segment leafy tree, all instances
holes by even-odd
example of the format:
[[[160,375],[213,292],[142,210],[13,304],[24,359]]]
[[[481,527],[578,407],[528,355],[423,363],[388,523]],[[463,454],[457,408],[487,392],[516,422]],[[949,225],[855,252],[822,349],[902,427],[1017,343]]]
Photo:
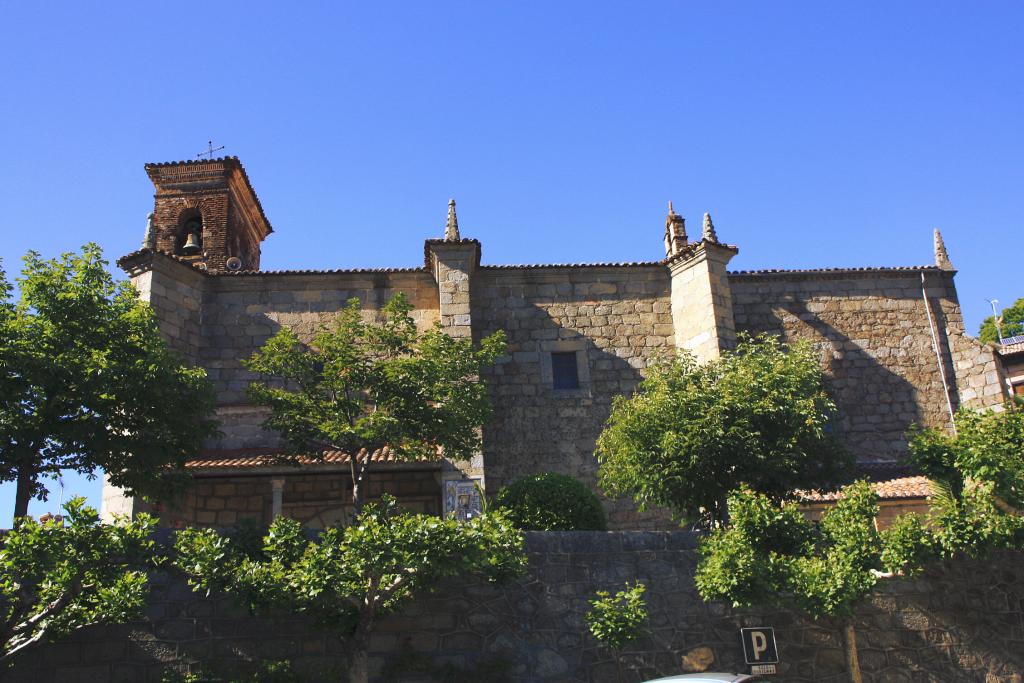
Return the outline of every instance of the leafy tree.
[[[525,530],[605,530],[607,525],[604,511],[597,496],[581,482],[566,475],[555,473],[543,473],[522,479],[500,490],[495,498],[496,505],[507,510],[510,519],[518,527]]]
[[[811,489],[832,483],[849,462],[849,457],[829,434],[829,419],[836,408],[826,393],[817,356],[808,341],[786,346],[770,335],[741,339],[735,351],[724,353],[720,359],[700,365],[687,353],[653,366],[632,398],[616,397],[606,427],[597,441],[600,484],[611,495],[630,495],[642,508],[653,505],[667,507],[683,517],[710,527],[726,520],[728,494],[740,484],[777,500],[792,496],[795,489]]]
[[[15,516],[26,516],[30,498],[46,496],[41,479],[56,476],[63,468],[89,474],[98,468],[105,470],[113,484],[140,495],[166,493],[184,459],[199,448],[203,439],[215,432],[212,390],[201,369],[186,367],[161,338],[154,315],[128,283],[115,284],[105,267],[99,247],[88,243],[79,254],[66,253],[56,260],[44,260],[32,251],[25,256],[17,303],[12,300],[12,288],[0,271],[0,481],[17,481]]]
[[[1024,408],[1020,402],[1009,402],[999,410],[975,411],[964,407],[957,412],[955,422],[958,431],[955,436],[938,429],[916,429],[911,431],[909,442],[912,459],[923,472],[942,487],[954,501],[961,501],[968,481],[986,482],[999,500],[1015,508],[1024,509]]]
[[[880,549],[889,542],[875,530],[874,519],[878,512],[877,497],[866,482],[858,482],[843,489],[840,499],[822,518],[819,532],[803,516],[795,502],[779,503],[765,495],[746,490],[735,492],[728,501],[732,514],[729,526],[718,529],[702,540],[699,547],[700,557],[695,579],[698,591],[705,600],[724,600],[736,607],[785,604],[799,608],[813,617],[830,616],[849,617],[855,604],[873,590],[882,568]],[[849,671],[854,681],[861,681],[852,621],[845,619],[845,630]]]
[[[248,391],[253,401],[272,409],[265,425],[282,434],[290,454],[317,454],[332,448],[352,454],[350,468],[355,509],[360,510],[363,498],[362,484],[371,459],[355,456],[388,447],[399,460],[436,459],[442,454],[454,458],[467,458],[481,446],[479,429],[491,412],[486,386],[479,381],[479,373],[505,351],[504,335],[499,332],[485,338],[477,348],[469,340],[450,337],[437,325],[420,335],[410,314],[412,307],[400,292],[383,307],[381,322],[375,323],[362,320],[359,299],[351,298],[331,328],[321,327],[307,347],[290,328],[281,328],[245,365],[262,376]]]
[[[598,591],[594,598],[590,600],[591,610],[584,616],[589,630],[596,640],[607,647],[614,650],[620,649],[630,642],[644,635],[646,631],[644,625],[648,618],[648,614],[643,596],[647,586],[638,581],[631,586],[627,584],[624,588],[613,595],[607,591]]]
[[[93,624],[122,622],[141,616],[145,601],[147,581],[146,569],[157,562],[151,534],[157,521],[144,513],[132,521],[122,519],[113,525],[101,525],[96,511],[84,505],[84,498],[75,498],[65,504],[66,518],[55,517],[42,522],[26,517],[17,518],[13,529],[0,539],[0,616],[3,620],[0,635],[0,662],[8,662],[19,652]]]
[[[177,562],[196,589],[224,590],[255,610],[282,608],[309,615],[350,643],[350,675],[353,683],[368,681],[367,647],[373,626],[380,615],[397,610],[417,595],[432,589],[441,578],[478,573],[493,581],[513,577],[524,571],[523,538],[500,511],[489,511],[466,522],[400,512],[394,499],[386,495],[379,504],[367,504],[355,525],[325,530],[316,541],[308,541],[298,521],[276,518],[257,553],[245,554],[228,538],[211,529],[179,531],[176,542]]]
[[[1003,309],[1001,316],[1001,326],[1004,339],[1005,338],[1024,334],[1024,297],[1016,301],[1011,307]],[[999,343],[999,337],[995,319],[992,315],[983,320],[979,329],[978,338],[983,343]]]

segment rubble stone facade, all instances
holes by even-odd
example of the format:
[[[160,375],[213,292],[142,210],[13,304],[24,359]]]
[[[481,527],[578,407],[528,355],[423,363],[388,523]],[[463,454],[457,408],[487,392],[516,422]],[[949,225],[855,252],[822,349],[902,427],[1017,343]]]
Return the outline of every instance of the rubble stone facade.
[[[423,266],[380,270],[318,271],[259,271],[259,250],[271,228],[237,158],[146,166],[158,192],[145,248],[119,260],[156,311],[164,334],[190,361],[204,367],[217,388],[222,436],[210,442],[205,458],[274,451],[278,438],[262,429],[263,411],[247,402],[245,388],[255,378],[240,364],[283,325],[307,339],[336,315],[350,298],[356,298],[369,318],[396,292],[404,292],[414,305],[416,322],[423,329],[438,322],[451,335],[476,339],[500,329],[508,335],[509,351],[486,375],[494,405],[494,417],[483,429],[483,452],[469,462],[445,463],[430,476],[437,486],[434,508],[439,507],[445,482],[470,478],[492,491],[521,477],[544,471],[566,472],[596,488],[594,445],[616,396],[631,393],[654,358],[683,348],[704,361],[735,345],[737,332],[779,334],[786,340],[806,338],[817,344],[837,402],[836,434],[864,462],[898,463],[906,451],[905,431],[911,423],[945,427],[959,405],[986,407],[1002,402],[1009,392],[996,353],[965,335],[948,254],[937,237],[934,265],[907,267],[729,272],[726,266],[739,249],[720,242],[710,217],[705,215],[701,240],[689,242],[683,219],[670,210],[665,229],[665,259],[627,264],[493,266],[481,261],[481,243],[461,236],[452,201],[442,239],[426,239]],[[193,467],[199,486],[177,518],[184,522],[223,523],[208,502],[221,495],[205,481],[224,472]],[[272,498],[269,476],[255,468],[235,476],[260,503],[245,502],[234,514],[266,519]],[[665,524],[663,515],[640,515],[627,503],[606,501],[613,527],[634,529]],[[575,385],[555,387],[553,361],[575,360]],[[136,505],[109,489],[104,493],[106,510],[130,511]],[[201,236],[201,252],[189,245],[183,226]],[[287,510],[298,490],[285,485],[283,507]],[[398,476],[380,489],[400,493]],[[286,477],[316,477],[316,473],[298,471]],[[313,526],[319,515],[302,513]]]

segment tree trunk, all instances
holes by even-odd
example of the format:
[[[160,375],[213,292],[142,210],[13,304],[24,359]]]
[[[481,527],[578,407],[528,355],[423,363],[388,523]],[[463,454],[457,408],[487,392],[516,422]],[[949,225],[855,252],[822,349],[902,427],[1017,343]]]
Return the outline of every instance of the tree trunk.
[[[355,463],[355,458],[353,458],[353,466],[351,471],[353,487],[352,491],[353,513],[353,520],[361,514],[364,501],[364,496],[363,483],[368,468],[370,455],[368,452],[363,463]]]
[[[349,667],[349,683],[369,683],[369,665],[368,661],[369,639],[369,624],[363,612],[354,633],[348,641],[350,647],[348,659]]]
[[[855,629],[852,620],[847,620],[844,625],[844,637],[848,668],[852,683],[863,683],[862,675],[860,670]]]
[[[352,645],[352,649],[349,655],[349,683],[369,683],[368,658],[367,650],[364,644],[358,644],[353,641]]]
[[[14,519],[28,516],[28,508],[32,495],[32,491],[34,487],[34,473],[30,468],[22,467],[18,471],[15,500]]]

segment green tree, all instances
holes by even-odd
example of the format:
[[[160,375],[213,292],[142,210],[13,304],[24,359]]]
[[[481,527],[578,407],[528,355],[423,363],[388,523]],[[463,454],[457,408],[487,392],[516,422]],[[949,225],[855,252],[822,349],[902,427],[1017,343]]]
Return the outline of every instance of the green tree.
[[[1020,504],[1024,431],[1019,407],[1007,406],[1001,411],[961,411],[957,418],[958,436],[935,430],[915,430],[910,437],[911,456],[936,485],[928,519],[910,513],[902,516],[881,533],[876,531],[877,497],[865,481],[844,488],[836,505],[824,514],[818,531],[805,518],[795,503],[781,503],[748,490],[735,493],[730,500],[731,523],[701,540],[696,585],[705,600],[725,600],[738,607],[787,604],[800,608],[813,617],[836,616],[844,621],[849,671],[856,682],[860,680],[855,631],[849,617],[856,604],[872,591],[879,580],[915,574],[938,557],[982,557],[994,550],[1024,547],[1024,519],[1014,507]]]
[[[316,541],[308,541],[298,521],[276,518],[259,551],[248,554],[213,529],[180,531],[176,539],[177,562],[196,589],[217,589],[229,593],[254,610],[287,609],[312,616],[321,625],[348,641],[350,648],[350,674],[352,683],[365,683],[368,679],[367,646],[375,621],[383,614],[398,610],[417,595],[432,589],[441,578],[478,574],[494,581],[518,576],[525,568],[522,534],[498,511],[489,511],[467,522],[400,512],[394,499],[386,495],[380,503],[367,505],[355,525],[325,530]]]
[[[265,426],[282,434],[290,454],[314,455],[333,448],[351,454],[350,471],[357,514],[363,502],[363,483],[371,458],[355,456],[386,447],[400,460],[436,459],[442,455],[456,459],[467,458],[480,447],[480,428],[491,413],[487,388],[479,379],[479,373],[505,351],[504,336],[500,331],[486,338],[476,348],[469,339],[453,339],[437,325],[420,335],[410,314],[413,308],[400,292],[383,307],[380,323],[363,321],[358,298],[351,299],[330,328],[321,327],[307,347],[290,328],[281,328],[245,365],[262,379],[250,385],[249,393],[254,402],[272,409]]]
[[[741,484],[777,500],[792,496],[795,489],[809,489],[830,484],[849,464],[849,457],[829,434],[829,421],[836,408],[826,393],[817,355],[810,344],[802,341],[787,347],[770,335],[741,339],[735,351],[724,353],[720,359],[700,365],[686,353],[653,366],[632,398],[616,397],[607,425],[597,441],[600,484],[610,495],[631,496],[642,508],[653,505],[665,506],[684,518],[711,527],[726,520],[728,494]]]
[[[716,530],[701,540],[699,548],[700,557],[695,578],[698,591],[705,600],[723,600],[737,607],[751,607],[759,605],[787,605],[801,609],[813,617],[836,616],[844,620],[849,672],[855,683],[861,680],[857,657],[856,638],[850,615],[855,604],[871,592],[882,572],[881,549],[892,545],[886,533],[879,535],[873,523],[878,511],[877,497],[866,482],[858,482],[843,489],[840,499],[822,518],[819,531],[806,519],[795,502],[776,502],[767,496],[747,490],[734,492],[729,502],[732,515],[728,526]]]
[[[909,443],[912,460],[926,475],[941,486],[955,502],[961,500],[968,482],[984,482],[991,487],[991,493],[1013,508],[1024,509],[1024,406],[1017,400],[1004,405],[1001,409],[980,411],[962,408],[956,414],[956,436],[938,429],[911,429]]]
[[[132,521],[122,519],[113,525],[100,525],[96,511],[84,505],[84,499],[76,498],[65,504],[66,517],[37,521],[27,517],[17,519],[13,529],[0,538],[0,616],[3,620],[0,635],[0,662],[7,663],[19,652],[93,624],[123,622],[141,616],[145,601],[148,569],[156,564],[157,557],[151,535],[157,521],[144,514]]]
[[[0,481],[17,481],[15,516],[26,516],[30,498],[46,496],[42,480],[66,469],[88,474],[101,467],[115,485],[144,496],[165,494],[185,459],[199,448],[204,438],[215,432],[212,389],[201,369],[186,367],[161,338],[154,315],[128,283],[115,284],[105,267],[99,247],[88,243],[79,254],[68,253],[55,260],[44,260],[32,251],[25,256],[17,303],[12,300],[12,288],[0,271]]]
[[[1011,307],[1003,309],[1001,313],[1001,324],[1002,334],[1004,338],[1020,335],[1024,334],[1024,297],[1016,301]],[[982,321],[979,329],[978,338],[983,343],[998,343],[999,339],[995,318],[990,316]]]
[[[645,624],[648,618],[648,613],[643,595],[647,586],[638,581],[631,586],[627,584],[624,588],[613,595],[607,591],[597,591],[595,597],[589,600],[591,607],[584,618],[590,632],[599,643],[613,650],[619,650],[631,641],[641,637],[646,633]]]

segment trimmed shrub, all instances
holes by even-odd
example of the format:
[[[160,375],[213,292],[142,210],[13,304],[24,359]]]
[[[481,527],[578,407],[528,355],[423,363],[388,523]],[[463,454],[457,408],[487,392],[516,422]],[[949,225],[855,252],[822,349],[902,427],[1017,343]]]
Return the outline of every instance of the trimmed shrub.
[[[555,473],[544,473],[522,479],[500,490],[495,499],[496,506],[506,509],[512,522],[522,530],[607,530],[606,519],[598,497],[582,483],[572,477]]]

